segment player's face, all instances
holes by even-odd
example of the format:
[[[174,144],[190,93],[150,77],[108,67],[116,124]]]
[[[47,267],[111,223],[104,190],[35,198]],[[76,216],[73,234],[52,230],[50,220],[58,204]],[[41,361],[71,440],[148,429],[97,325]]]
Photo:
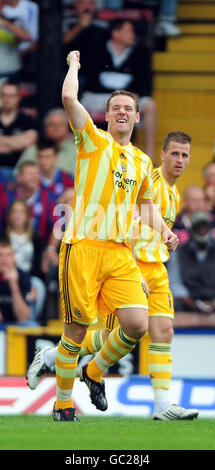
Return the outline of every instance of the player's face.
[[[170,141],[166,152],[162,151],[161,156],[162,163],[168,175],[172,178],[177,178],[181,176],[189,163],[190,159],[190,143],[182,144],[174,141]]]
[[[135,102],[132,97],[125,95],[119,95],[115,96],[110,100],[109,109],[106,113],[106,120],[108,123],[108,129],[111,134],[116,135],[114,134],[121,135],[127,135],[131,134],[135,123],[139,121],[139,113],[136,111]]]

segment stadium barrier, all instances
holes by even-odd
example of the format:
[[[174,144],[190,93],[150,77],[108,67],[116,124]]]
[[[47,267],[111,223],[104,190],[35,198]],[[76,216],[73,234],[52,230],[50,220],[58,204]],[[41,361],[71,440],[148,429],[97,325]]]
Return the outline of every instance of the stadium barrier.
[[[54,377],[47,377],[42,379],[36,390],[32,391],[27,387],[25,378],[21,377],[2,377],[0,380],[0,415],[16,415],[23,414],[50,415],[52,411],[54,402],[56,398],[56,381]],[[150,379],[139,375],[124,377],[106,377],[106,391],[108,399],[108,408],[105,415],[110,416],[124,416],[147,417],[152,415],[153,409],[153,394]],[[199,418],[215,418],[215,380],[173,379],[172,384],[172,395],[173,401],[187,408],[199,408]],[[104,416],[104,414],[96,409],[90,402],[89,393],[86,385],[76,379],[74,387],[73,400],[78,413],[81,415]]]
[[[173,368],[173,376],[180,378],[186,378],[215,379],[215,367],[214,363],[215,351],[215,329],[183,329],[176,329],[172,344]],[[59,341],[62,331],[62,324],[55,326],[50,326],[35,328],[26,328],[13,326],[9,326],[6,330],[0,330],[0,375],[15,376],[25,376],[28,364],[33,360],[35,348],[47,346],[55,346]],[[147,354],[149,342],[149,337],[146,335],[140,343],[132,352],[122,359],[114,366],[110,370],[111,375],[133,375],[135,374],[148,375],[147,364]],[[88,355],[87,359],[83,358],[81,362],[90,360]]]

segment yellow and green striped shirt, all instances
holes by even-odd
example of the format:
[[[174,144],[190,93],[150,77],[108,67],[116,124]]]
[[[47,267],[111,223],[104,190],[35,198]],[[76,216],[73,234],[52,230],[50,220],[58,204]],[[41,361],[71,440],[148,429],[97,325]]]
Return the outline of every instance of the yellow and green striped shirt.
[[[131,144],[122,146],[114,140],[110,133],[97,128],[89,115],[87,122],[82,130],[78,130],[71,127],[75,135],[75,141],[77,148],[77,157],[75,183],[75,191],[72,208],[72,214],[63,241],[67,243],[75,243],[85,238],[104,241],[123,242],[130,244],[135,206],[137,197],[141,198],[150,199],[152,190],[152,163],[149,157]]]
[[[153,182],[152,197],[153,202],[155,203],[161,214],[164,220],[170,229],[173,227],[177,213],[179,212],[180,200],[180,196],[177,188],[175,185],[171,186],[165,179],[163,175],[161,166],[153,170],[152,178]],[[161,237],[160,233],[141,223],[139,228],[140,234],[139,238],[135,240],[135,255],[137,259],[146,262],[166,262],[169,258],[169,252]]]

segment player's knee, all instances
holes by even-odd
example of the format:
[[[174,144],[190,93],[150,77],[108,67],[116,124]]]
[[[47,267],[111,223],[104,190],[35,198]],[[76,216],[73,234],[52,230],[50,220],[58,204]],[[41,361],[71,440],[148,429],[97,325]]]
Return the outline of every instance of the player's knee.
[[[64,329],[64,333],[66,337],[79,344],[81,344],[83,341],[85,337],[87,330],[87,326],[73,322],[74,323],[69,324],[65,324]]]
[[[172,327],[170,327],[167,331],[166,333],[168,340],[167,342],[171,342],[174,334],[174,331]]]
[[[168,343],[170,343],[171,342],[173,337],[174,331],[172,327],[173,326],[167,326],[167,327],[162,329],[160,332],[161,338],[161,342]]]
[[[132,338],[139,340],[143,337],[145,333],[148,329],[148,313],[146,309],[139,308],[135,309],[131,309],[129,308],[127,309],[119,309],[117,312],[119,322],[122,328],[125,333],[126,334]]]
[[[141,325],[138,330],[137,328],[134,333],[133,338],[137,339],[138,340],[139,340],[146,334],[147,330],[147,329],[146,325]]]
[[[150,335],[152,342],[167,343],[171,343],[174,333],[172,326],[168,326],[161,328],[154,332],[154,334]]]
[[[127,335],[137,340],[140,340],[145,334],[148,328],[148,325],[147,318],[141,318],[143,319],[138,319],[134,320],[127,325]]]

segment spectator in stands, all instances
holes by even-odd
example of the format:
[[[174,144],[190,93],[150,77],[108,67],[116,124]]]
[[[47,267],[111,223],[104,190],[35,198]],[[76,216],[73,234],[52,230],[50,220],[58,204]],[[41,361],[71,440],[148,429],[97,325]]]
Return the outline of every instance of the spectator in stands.
[[[95,0],[75,0],[73,13],[69,17],[65,17],[63,23],[63,36],[64,52],[65,56],[72,50],[79,50],[81,55],[81,66],[80,75],[81,85],[85,80],[91,65],[91,60],[95,52],[102,51],[105,38],[106,38],[106,31],[108,27],[108,23],[97,18],[96,11],[96,5]],[[67,71],[66,67],[65,71]]]
[[[42,258],[42,269],[44,276],[47,289],[48,289],[53,280],[57,290],[57,268],[59,259],[58,258],[58,249],[60,241],[56,239],[53,233],[54,227],[60,216],[55,210],[56,202],[56,195],[54,195],[50,189],[45,188],[40,185],[40,177],[38,165],[34,162],[24,162],[18,171],[17,178],[17,184],[7,184],[4,180],[0,181],[0,198],[1,202],[0,207],[0,219],[1,229],[4,229],[9,205],[16,199],[23,199],[29,207],[31,216],[31,222],[34,229],[45,242],[45,246]]]
[[[54,215],[54,210],[56,203],[56,196],[52,192],[41,186],[40,181],[40,174],[38,165],[32,162],[25,162],[20,168],[17,177],[18,183],[16,189],[16,193],[26,201],[30,208],[33,226],[47,244],[52,233],[53,227],[57,219]]]
[[[175,25],[176,15],[176,10],[178,2],[178,0],[160,0],[160,7],[156,25],[155,28],[155,34],[158,36],[176,37],[182,34],[181,30]]]
[[[177,235],[181,245],[189,240],[190,233],[189,231],[191,226],[191,222],[190,218],[192,213],[198,211],[203,211],[205,208],[205,195],[203,189],[199,186],[194,184],[188,186],[185,190],[183,194],[183,208],[177,217],[174,226],[173,230]]]
[[[54,208],[56,203],[56,199],[51,191],[43,190],[40,185],[39,166],[34,162],[24,162],[19,169],[17,176],[17,183],[11,184],[5,183],[3,180],[0,186],[0,192],[1,206],[0,204],[1,216],[0,222],[3,229],[6,219],[8,208],[15,199],[23,199],[28,205],[30,210],[32,225],[33,227],[45,241],[47,245],[51,236],[54,224],[57,219],[54,215]]]
[[[173,293],[176,311],[190,311],[207,313],[211,313],[215,311],[215,242],[212,236],[212,223],[210,213],[203,211],[196,211],[190,216],[191,224],[191,231],[190,240],[181,246],[172,254],[168,264],[168,269],[170,281],[170,285]]]
[[[204,181],[204,185],[206,186],[210,185],[215,186],[215,162],[213,161],[212,161],[208,163],[203,167],[202,172],[203,177]]]
[[[17,199],[13,202],[9,208],[7,219],[6,229],[5,231],[10,240],[10,242],[15,254],[15,261],[16,267],[30,274],[31,280],[31,290],[29,296],[32,303],[32,314],[31,319],[37,321],[40,316],[41,316],[45,300],[46,294],[45,285],[43,281],[44,277],[41,268],[43,248],[45,247],[42,239],[33,228],[31,224],[31,217],[29,208],[25,201]]]
[[[16,199],[10,206],[8,211],[6,228],[5,232],[10,239],[13,248],[15,252],[15,259],[17,267],[18,267],[24,271],[30,272],[31,276],[35,276],[42,279],[43,275],[41,269],[41,262],[44,243],[41,237],[33,228],[31,222],[31,216],[29,207],[23,199]]]
[[[213,217],[213,220],[215,220],[215,162],[213,161],[212,161],[208,163],[203,167],[202,172],[204,183],[203,189],[205,194],[205,208],[210,211]]]
[[[73,190],[74,186],[74,179],[72,175],[56,167],[58,156],[55,146],[52,141],[48,140],[38,142],[37,160],[40,173],[40,185],[43,192],[52,193],[56,205],[61,200],[59,200],[66,190]],[[43,272],[46,274],[46,282],[48,286],[54,286],[57,290],[58,263],[59,263],[58,251],[62,235],[61,238],[56,238],[54,232],[50,234],[49,243],[43,254],[42,265]],[[59,216],[62,215],[60,211]]]
[[[96,50],[95,58],[88,72],[88,79],[86,88],[81,99],[83,105],[93,116],[96,122],[96,113],[101,112],[104,116],[105,105],[110,94],[116,89],[125,89],[134,93],[138,96],[140,104],[140,109],[142,117],[141,124],[143,128],[145,141],[144,151],[154,160],[154,144],[156,121],[156,104],[154,100],[151,96],[152,84],[151,59],[150,48],[137,47],[136,42],[136,35],[134,26],[132,22],[124,19],[112,21],[110,38],[106,43],[101,53]]]
[[[58,199],[58,208],[59,216],[58,220],[55,224],[52,236],[50,239],[50,244],[48,248],[51,250],[46,249],[47,258],[47,262],[54,264],[55,262],[55,256],[52,263],[52,257],[53,256],[52,252],[58,252],[59,247],[62,239],[64,235],[69,221],[71,217],[71,212],[73,200],[75,189],[74,187],[68,187]],[[46,271],[46,269],[43,270]]]
[[[61,204],[67,204],[71,206],[72,206],[73,199],[74,193],[74,188],[69,188],[64,191],[64,193],[60,197],[58,201]]]
[[[68,192],[69,197],[71,200],[71,192],[74,193],[74,179],[73,175],[58,168],[57,169],[58,155],[53,140],[44,139],[39,141],[37,147],[35,145],[35,155],[39,171],[39,177],[40,191],[36,190],[39,198],[40,196],[39,205],[43,200],[43,204],[51,204],[46,206],[47,214],[43,211],[43,207],[39,206],[39,213],[35,219],[37,230],[40,226],[44,228],[48,222],[48,233],[46,237],[47,244],[43,253],[42,262],[42,270],[45,276],[46,284],[48,289],[57,290],[57,272],[59,260],[58,252],[61,238],[56,238],[55,234],[53,230],[58,218],[61,218],[61,211],[58,215],[58,212],[53,213],[55,207],[58,203],[63,204],[67,204],[67,194],[63,194]],[[50,118],[59,120],[60,118],[64,128],[68,129],[67,123],[65,120],[65,115],[58,111],[57,115],[54,113]],[[24,161],[18,165],[18,171],[27,165],[27,167],[31,164],[27,161]],[[67,154],[68,160],[72,159],[72,154]],[[32,161],[33,168],[36,162]],[[42,231],[39,232],[44,235]]]
[[[28,71],[32,66],[35,71],[36,67],[36,49],[38,37],[39,9],[38,4],[33,1],[29,0],[5,0],[4,5],[2,9],[2,14],[4,18],[13,23],[17,24],[23,28],[29,35],[18,43],[18,50],[21,56],[22,76],[26,74],[26,67]]]
[[[40,184],[42,189],[45,190],[51,191],[55,198],[57,203],[58,199],[63,193],[67,188],[74,187],[74,180],[73,175],[58,168],[57,167],[58,155],[57,150],[53,141],[49,140],[42,140],[38,142],[37,151],[37,161],[39,169],[40,175]]]
[[[63,109],[58,108],[49,111],[45,117],[44,122],[45,136],[54,142],[57,148],[59,157],[57,163],[57,167],[75,176],[76,162],[76,147],[73,139],[73,135],[71,138],[71,133],[69,130],[68,119],[66,114]]]
[[[55,146],[51,140],[43,140],[38,143],[37,160],[40,173],[40,184],[43,192],[47,191],[49,194],[52,193],[55,201],[55,205],[58,204],[60,198],[66,190],[73,190],[74,186],[74,179],[72,175],[56,167],[58,156]],[[61,233],[61,238],[55,237],[55,233],[53,231],[50,235],[49,243],[43,254],[42,265],[42,269],[46,276],[46,283],[49,290],[58,290],[58,266],[59,262],[58,251],[62,235]],[[56,217],[58,214],[56,211]],[[61,214],[60,210],[59,217]]]
[[[29,297],[31,288],[30,277],[28,273],[23,271],[16,267],[15,262],[15,254],[8,238],[0,239],[0,324],[14,324],[22,326],[36,326],[37,324],[31,320],[31,303]]]
[[[209,185],[204,187],[205,201],[205,210],[207,210],[212,213],[213,217],[215,217],[215,186],[213,185]]]
[[[0,2],[0,79],[12,77],[21,80],[21,73],[22,65],[19,50],[19,43],[23,41],[30,41],[31,37],[29,33],[21,23],[15,18],[11,19],[5,16],[4,9],[5,5],[9,3],[9,0],[5,0]]]
[[[11,80],[6,82],[2,85],[0,97],[1,101],[0,118],[0,163],[1,171],[5,171],[6,175],[10,178],[12,178],[14,168],[21,154],[21,152],[29,146],[35,143],[37,139],[37,126],[35,121],[31,116],[24,113],[20,109],[20,92],[19,85],[15,82]]]
[[[76,148],[71,136],[73,134],[69,132],[68,119],[66,115],[64,110],[60,108],[56,108],[49,111],[46,115],[44,119],[44,137],[48,139],[52,140],[56,147],[58,152],[58,159],[56,164],[57,168],[59,168],[75,176],[76,160]],[[17,164],[17,168],[25,161],[36,161],[37,155],[37,145],[35,144],[23,151],[19,160]]]

